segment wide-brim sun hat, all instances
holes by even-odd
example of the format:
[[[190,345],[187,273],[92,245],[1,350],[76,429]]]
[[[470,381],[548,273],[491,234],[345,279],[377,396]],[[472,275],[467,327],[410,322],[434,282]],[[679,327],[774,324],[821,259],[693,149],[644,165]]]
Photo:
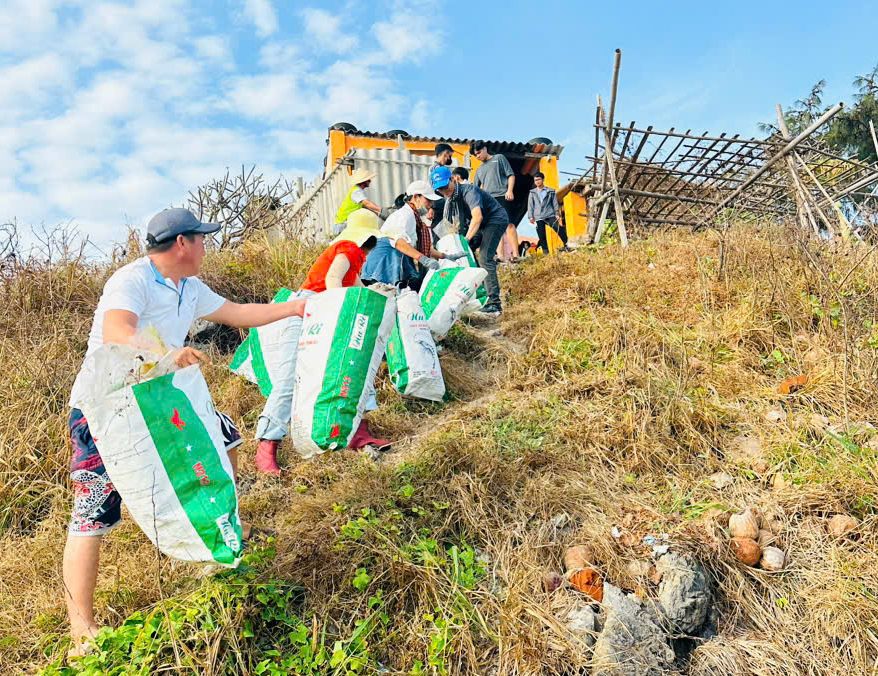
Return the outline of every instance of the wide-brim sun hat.
[[[345,229],[332,241],[332,244],[345,240],[354,242],[357,246],[361,246],[371,237],[379,238],[381,222],[377,215],[365,208],[361,208],[350,214],[347,220]]]
[[[441,199],[441,196],[436,193],[428,184],[425,180],[415,180],[409,184],[406,190],[406,194],[410,196],[417,195],[421,195],[426,198],[433,201]]]
[[[354,186],[371,180],[375,178],[376,174],[374,171],[370,171],[363,168],[358,168],[352,173],[351,182]]]

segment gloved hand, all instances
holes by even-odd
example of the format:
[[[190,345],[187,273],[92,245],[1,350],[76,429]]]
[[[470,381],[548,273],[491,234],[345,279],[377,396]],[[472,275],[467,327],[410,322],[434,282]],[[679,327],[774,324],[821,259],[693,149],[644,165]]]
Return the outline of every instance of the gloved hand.
[[[438,260],[432,258],[428,256],[422,256],[418,259],[418,263],[428,270],[438,270],[440,266]]]
[[[458,253],[445,253],[444,255],[446,260],[455,261],[467,257],[467,252],[460,252]]]

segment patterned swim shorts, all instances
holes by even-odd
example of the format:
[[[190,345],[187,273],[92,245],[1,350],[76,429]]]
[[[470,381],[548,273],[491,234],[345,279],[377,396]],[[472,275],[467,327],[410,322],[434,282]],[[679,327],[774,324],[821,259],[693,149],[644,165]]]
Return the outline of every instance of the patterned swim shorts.
[[[101,457],[91,435],[87,421],[79,409],[72,409],[69,421],[69,427],[73,451],[71,463],[71,479],[74,491],[74,503],[69,530],[69,534],[85,536],[106,534],[121,522],[121,497],[114,487],[107,474]],[[226,450],[231,450],[243,443],[240,433],[230,418],[217,410]]]

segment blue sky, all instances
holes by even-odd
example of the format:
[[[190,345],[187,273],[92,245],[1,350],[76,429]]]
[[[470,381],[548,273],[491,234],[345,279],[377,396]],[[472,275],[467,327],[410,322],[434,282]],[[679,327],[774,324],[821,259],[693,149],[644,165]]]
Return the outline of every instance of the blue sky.
[[[595,93],[608,97],[614,48],[624,50],[616,120],[699,131],[757,134],[757,122],[774,118],[774,103],[787,104],[804,95],[819,78],[828,80],[825,102],[850,101],[853,77],[875,66],[876,11],[866,2],[729,3],[635,2],[612,6],[582,2],[531,2],[429,3],[422,0],[362,3],[282,3],[275,0],[220,0],[216,2],[3,0],[0,4],[0,200],[0,223],[15,218],[24,226],[72,221],[102,245],[123,239],[128,224],[141,228],[158,209],[185,202],[187,191],[237,166],[254,163],[268,175],[313,177],[322,167],[327,126],[342,120],[376,132],[401,127],[414,134],[516,140],[545,135],[566,146],[560,168],[573,171],[592,150]]]

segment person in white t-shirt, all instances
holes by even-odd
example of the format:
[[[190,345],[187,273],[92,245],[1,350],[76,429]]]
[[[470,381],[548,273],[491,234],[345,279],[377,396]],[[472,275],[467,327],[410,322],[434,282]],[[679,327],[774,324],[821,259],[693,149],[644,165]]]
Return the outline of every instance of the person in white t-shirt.
[[[218,224],[202,223],[187,209],[166,209],[152,218],[147,228],[147,255],[118,269],[106,283],[95,313],[88,341],[86,357],[107,343],[129,344],[148,349],[141,332],[148,328],[155,329],[165,346],[172,350],[176,364],[184,367],[208,361],[205,353],[183,345],[193,321],[200,318],[239,328],[257,327],[282,319],[303,314],[305,300],[273,304],[237,304],[224,299],[197,278],[205,253],[204,236],[220,230]],[[71,479],[75,496],[63,563],[63,577],[73,642],[70,656],[81,656],[98,631],[94,616],[93,603],[102,538],[121,520],[121,498],[109,479],[85,418],[78,406],[90,393],[93,386],[89,369],[81,369],[74,384],[69,403],[72,410],[69,423],[72,444]],[[241,442],[240,434],[228,416],[218,413],[232,468],[237,472],[237,447]],[[251,528],[244,524],[244,538],[248,538]]]
[[[388,217],[381,228],[378,243],[368,256],[361,276],[366,284],[377,282],[398,286],[406,286],[418,290],[419,270],[435,270],[439,268],[438,260],[445,259],[454,260],[467,254],[444,254],[433,248],[431,227],[425,218],[434,201],[440,198],[424,180],[417,180],[410,183],[406,191],[406,203]]]

